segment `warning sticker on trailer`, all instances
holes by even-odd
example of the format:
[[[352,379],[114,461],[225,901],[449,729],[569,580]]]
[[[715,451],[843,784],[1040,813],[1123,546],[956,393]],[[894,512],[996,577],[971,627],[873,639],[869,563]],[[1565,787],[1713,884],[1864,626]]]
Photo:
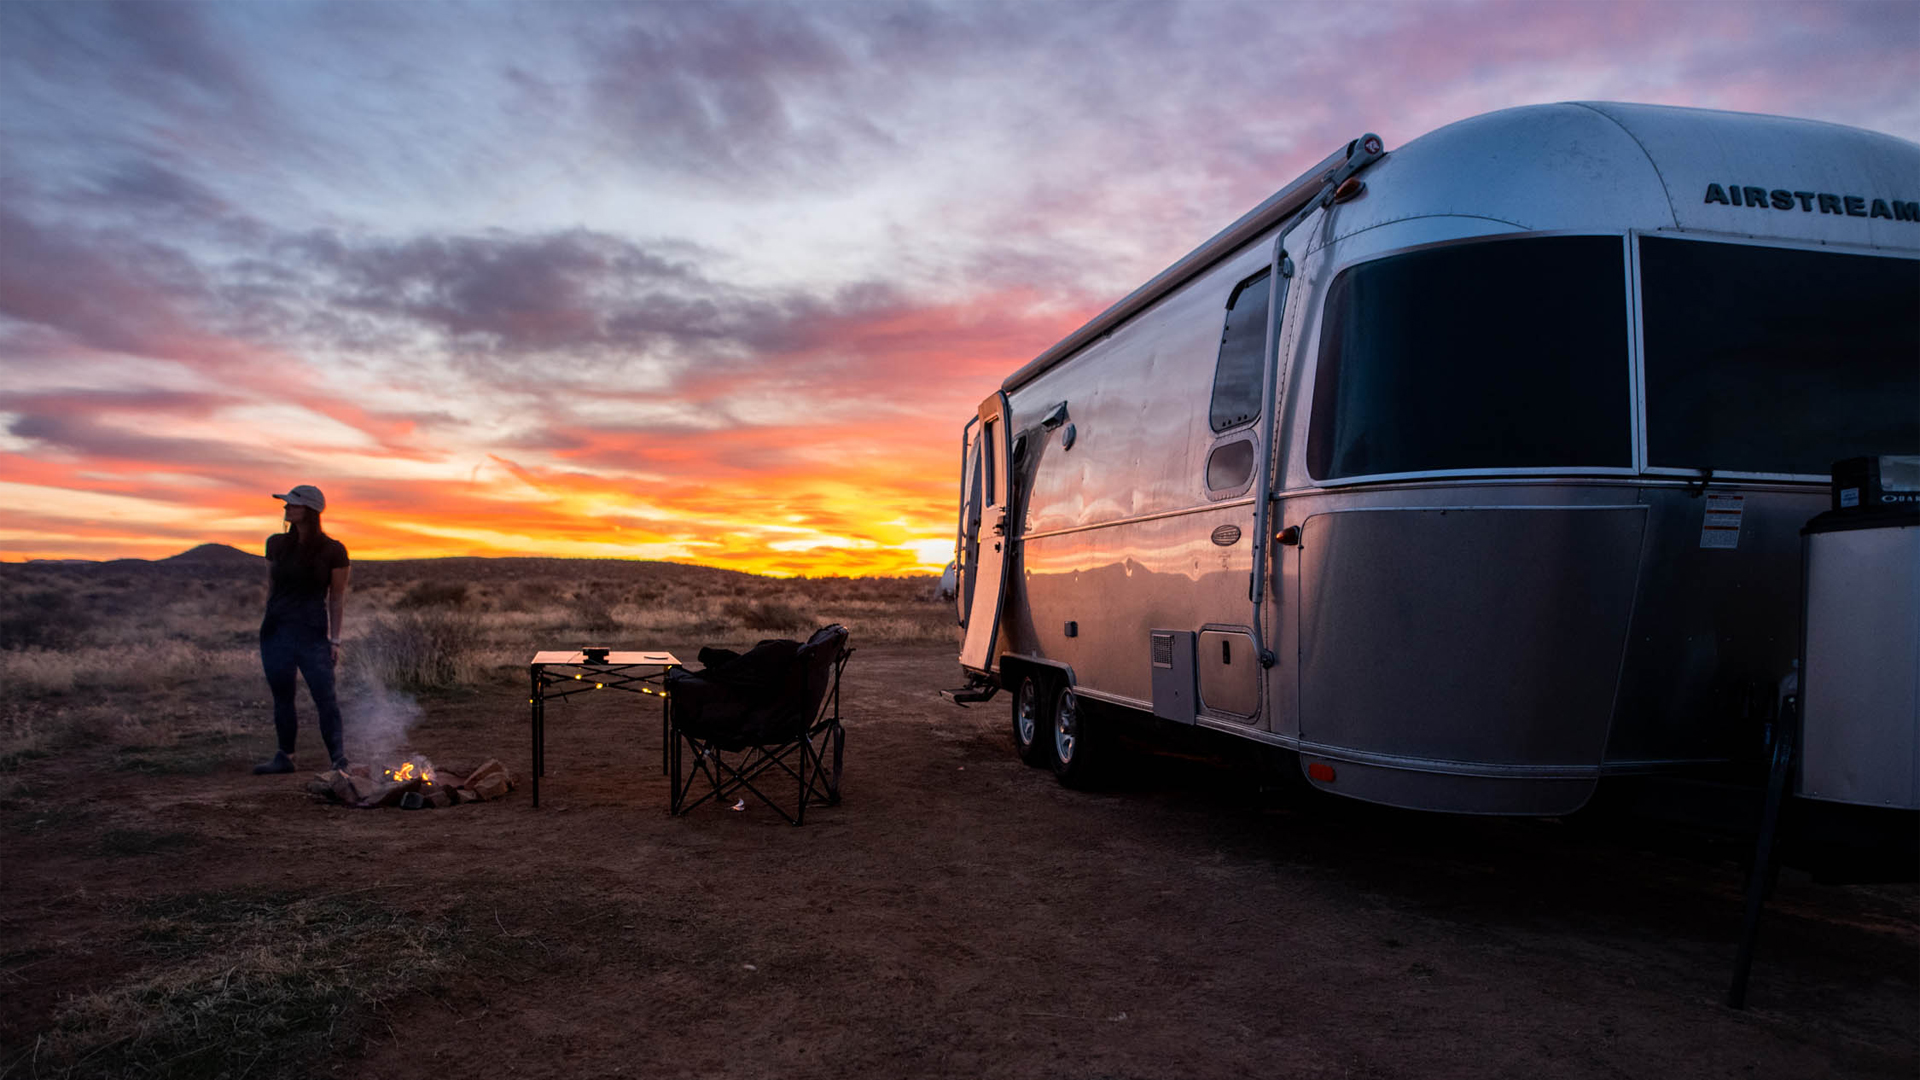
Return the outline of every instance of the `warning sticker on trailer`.
[[[1734,549],[1738,547],[1744,504],[1744,496],[1735,494],[1710,494],[1705,497],[1705,511],[1700,543],[1700,548]]]

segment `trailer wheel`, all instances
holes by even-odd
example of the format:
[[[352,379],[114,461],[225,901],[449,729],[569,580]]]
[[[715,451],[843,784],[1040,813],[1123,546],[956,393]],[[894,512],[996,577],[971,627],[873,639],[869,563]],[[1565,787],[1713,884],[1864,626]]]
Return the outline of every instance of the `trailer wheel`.
[[[1094,775],[1099,751],[1098,734],[1090,731],[1087,715],[1072,687],[1063,684],[1056,688],[1052,707],[1049,711],[1052,722],[1052,764],[1056,777],[1067,787],[1082,787],[1090,783]]]
[[[1021,678],[1012,700],[1011,714],[1012,732],[1016,752],[1022,761],[1033,766],[1039,766],[1048,760],[1053,736],[1047,688],[1038,676],[1028,675]]]

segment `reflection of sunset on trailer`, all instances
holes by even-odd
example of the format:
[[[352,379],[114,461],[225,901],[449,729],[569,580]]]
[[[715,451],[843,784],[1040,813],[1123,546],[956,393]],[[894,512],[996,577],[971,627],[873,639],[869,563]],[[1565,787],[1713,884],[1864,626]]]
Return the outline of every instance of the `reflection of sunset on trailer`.
[[[1022,753],[1074,782],[1102,748],[1104,726],[1131,714],[1219,730],[1278,749],[1321,789],[1404,807],[1547,815],[1581,807],[1604,775],[1692,770],[1759,755],[1799,643],[1801,525],[1828,506],[1830,463],[1846,457],[1920,451],[1920,146],[1860,129],[1773,117],[1636,105],[1564,104],[1507,110],[1455,123],[1387,153],[1371,135],[1343,149],[1007,380],[965,428],[958,562],[966,702],[1009,688]]]

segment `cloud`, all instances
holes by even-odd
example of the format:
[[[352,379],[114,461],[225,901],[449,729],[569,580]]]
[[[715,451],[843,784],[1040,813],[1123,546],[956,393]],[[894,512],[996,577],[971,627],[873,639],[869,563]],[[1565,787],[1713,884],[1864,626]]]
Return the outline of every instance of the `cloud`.
[[[134,2],[78,4],[20,2],[0,5],[0,67],[13,100],[67,121],[97,124],[117,142],[168,141],[226,155],[243,153],[249,143],[279,136],[276,84],[257,69],[227,13],[218,5]],[[101,117],[93,109],[115,110]]]
[[[282,249],[305,260],[321,277],[315,286],[330,290],[329,301],[383,316],[406,319],[455,337],[480,336],[509,351],[535,351],[632,342],[635,335],[659,332],[677,336],[714,336],[721,310],[709,297],[683,298],[672,290],[679,285],[710,288],[686,262],[669,259],[628,241],[604,234],[578,230],[538,236],[517,236],[500,230],[484,236],[452,236],[352,243],[330,233],[309,234],[283,242]]]
[[[180,253],[161,247],[133,243],[99,246],[32,220],[0,204],[0,315],[58,330],[84,344],[99,349],[179,358],[197,353],[205,337],[177,312],[172,294],[191,289],[200,269]]]
[[[303,290],[328,309],[356,309],[388,322],[388,340],[440,334],[444,352],[477,382],[503,392],[517,385],[536,395],[543,380],[569,386],[589,376],[607,401],[630,397],[635,405],[689,402],[707,422],[685,425],[700,429],[743,420],[730,404],[765,391],[830,408],[911,407],[920,399],[942,396],[951,381],[979,378],[987,368],[1021,363],[1085,318],[1085,307],[1062,309],[1034,290],[995,290],[985,281],[972,294],[931,302],[884,281],[869,281],[830,290],[746,288],[716,279],[684,250],[669,254],[610,235],[577,230],[564,233],[353,241],[328,233],[287,239],[280,247],[312,272]],[[919,389],[904,396],[896,384],[903,369],[913,371]],[[521,445],[552,444],[550,432]]]
[[[999,380],[1357,133],[1378,129],[1392,146],[1475,112],[1541,100],[1611,98],[1782,112],[1920,135],[1920,38],[1909,4],[729,4],[617,6],[52,5],[0,4],[0,133],[11,152],[0,173],[0,468],[44,494],[5,510],[8,552],[97,552],[113,526],[141,553],[178,537],[103,522],[90,496],[145,499],[155,515],[199,507],[208,537],[253,546],[290,474],[324,483],[360,552],[646,554],[771,570],[904,568],[948,530],[957,428]]]
[[[91,193],[101,206],[125,207],[129,205],[151,208],[165,214],[178,214],[191,219],[214,219],[232,212],[227,204],[207,187],[158,161],[135,158],[120,162],[101,171],[95,179]]]
[[[268,88],[252,75],[240,59],[227,48],[206,18],[209,9],[187,4],[159,4],[124,0],[101,5],[99,14],[107,25],[101,38],[125,46],[125,50],[116,60],[123,77],[140,78],[143,90],[156,86],[186,86],[228,111],[249,111],[268,94]]]
[[[74,414],[33,412],[21,415],[6,427],[11,435],[38,443],[47,450],[78,456],[94,467],[111,466],[221,473],[238,478],[268,468],[286,471],[297,464],[288,456],[226,440],[159,437],[99,422],[89,417]]]
[[[222,307],[217,266],[202,263],[186,249],[170,247],[124,231],[108,228],[89,233],[57,229],[0,205],[0,315],[91,352],[160,359],[228,391],[246,389],[257,400],[290,403],[358,429],[399,457],[420,452],[408,441],[414,425],[406,418],[366,407],[347,397],[325,391],[312,368],[272,343],[233,336],[217,326]],[[41,363],[40,357],[11,355],[0,359],[0,367]],[[32,338],[15,335],[16,344]]]
[[[857,164],[862,151],[886,152],[893,141],[865,116],[867,78],[858,41],[837,13],[827,19],[805,8],[718,4],[659,6],[629,10],[624,26],[610,33],[590,28],[585,50],[593,67],[591,109],[609,128],[627,138],[649,166],[688,171],[726,184],[770,176],[825,177]]]
[[[207,499],[206,490],[156,488],[137,479],[158,470],[194,474],[234,490],[231,513],[256,514],[257,491],[311,471],[318,458],[291,432],[236,426],[232,417],[275,401],[296,404],[375,436],[382,458],[448,462],[475,421],[472,406],[519,397],[537,402],[540,421],[519,424],[518,451],[536,450],[548,464],[525,467],[496,456],[515,481],[448,485],[374,476],[327,484],[338,505],[375,513],[360,524],[373,544],[464,543],[471,552],[537,550],[540,541],[621,547],[659,543],[712,560],[752,566],[775,541],[798,548],[855,536],[861,566],[911,567],[911,553],[876,550],[871,529],[832,505],[853,500],[909,517],[944,485],[875,474],[923,475],[950,456],[943,432],[937,452],[916,450],[930,416],[947,423],[946,396],[956,389],[966,400],[1080,320],[1030,293],[996,293],[931,305],[883,281],[829,290],[751,289],[715,280],[692,257],[593,232],[382,239],[307,233],[276,240],[267,276],[252,259],[225,263],[154,245],[147,267],[178,258],[184,271],[163,282],[124,255],[132,242],[114,229],[69,236],[15,214],[10,225],[29,238],[11,280],[34,283],[5,291],[0,311],[102,349],[165,359],[218,381],[221,391],[67,389],[4,397],[10,432],[68,470],[55,481],[79,490]],[[322,390],[308,355],[343,355],[368,342],[405,341],[460,373],[463,410],[394,408],[377,384],[359,396]],[[333,333],[345,324],[302,312],[357,310],[381,326],[375,334]],[[70,284],[72,294],[119,299],[107,311],[63,306],[69,294],[46,292],[46,281]],[[150,423],[163,416],[194,421],[202,435],[154,434]],[[258,322],[282,340],[251,340],[217,324]],[[577,396],[582,366],[600,371],[590,398]],[[432,526],[378,525],[378,514],[403,514]],[[652,356],[653,374],[636,378],[630,367]],[[915,539],[891,526],[890,545]],[[229,309],[256,299],[253,314]]]

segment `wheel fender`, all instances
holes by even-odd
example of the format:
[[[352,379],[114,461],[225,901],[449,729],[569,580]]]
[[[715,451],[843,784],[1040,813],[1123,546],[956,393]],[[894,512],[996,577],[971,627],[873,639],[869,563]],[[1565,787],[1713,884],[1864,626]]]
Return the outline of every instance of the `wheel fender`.
[[[1008,654],[1000,657],[1001,684],[1010,689],[1017,689],[1020,680],[1030,675],[1041,675],[1069,686],[1077,685],[1071,665],[1049,659]]]

